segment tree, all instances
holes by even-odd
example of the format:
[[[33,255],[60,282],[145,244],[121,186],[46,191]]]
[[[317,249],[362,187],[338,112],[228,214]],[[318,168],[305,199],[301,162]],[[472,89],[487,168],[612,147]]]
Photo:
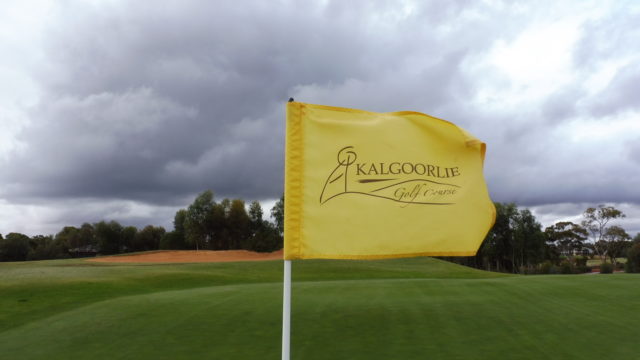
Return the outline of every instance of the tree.
[[[220,204],[216,204],[212,207],[210,217],[210,224],[212,236],[212,249],[219,250],[226,250],[230,249],[231,243],[227,222],[227,212],[225,208],[225,204],[230,203],[228,199],[224,199]]]
[[[244,201],[237,199],[232,200],[227,218],[227,221],[231,237],[231,249],[242,249],[248,247],[247,240],[249,239],[250,229],[250,222],[248,214],[247,214]]]
[[[543,260],[545,252],[545,239],[541,224],[537,222],[533,214],[527,209],[523,209],[518,212],[514,219],[514,242],[513,246],[516,257],[512,260],[516,269],[521,269],[525,266],[529,268]]]
[[[545,236],[540,225],[533,214],[527,209],[519,210],[515,203],[495,203],[496,211],[496,220],[494,225],[487,235],[475,257],[451,259],[464,265],[498,271],[520,272],[532,267],[544,259],[547,253],[547,247],[545,243]]]
[[[640,244],[640,233],[637,233],[635,237],[632,240],[632,242],[636,244]],[[0,238],[1,240],[1,235]]]
[[[30,238],[26,235],[19,233],[12,232],[12,233],[7,234],[5,238],[0,240],[0,261],[24,261],[26,260],[30,250]]]
[[[96,237],[95,229],[93,225],[89,223],[83,223],[80,228],[79,233],[79,246],[90,248],[97,249],[98,244],[98,240]]]
[[[170,232],[166,232],[162,237],[160,241],[160,249],[187,249],[186,234],[186,229],[187,209],[180,209],[175,214],[173,222],[174,230]]]
[[[495,203],[496,211],[496,219],[495,223],[482,244],[479,252],[483,263],[483,267],[489,270],[504,271],[515,271],[514,261],[515,257],[515,250],[513,246],[513,227],[518,211],[515,203]]]
[[[250,229],[250,240],[248,250],[260,252],[271,252],[282,248],[282,237],[276,227],[270,222],[263,219],[263,211],[260,205],[257,201],[253,201],[250,205],[249,209]]]
[[[174,231],[177,235],[177,236],[181,237],[182,242],[185,242],[186,233],[186,229],[185,225],[187,217],[187,210],[183,209],[181,209],[176,212],[173,222],[174,227]]]
[[[628,250],[627,255],[626,272],[633,273],[640,273],[640,242],[636,242],[634,241],[632,246]]]
[[[263,211],[259,202],[257,201],[252,201],[250,204],[249,208],[248,215],[253,227],[259,227],[261,224],[263,220]]]
[[[252,237],[251,247],[250,250],[260,252],[270,252],[281,249],[283,246],[282,237],[279,233],[275,226],[271,223],[265,220],[263,220],[262,224]]]
[[[103,254],[114,254],[119,253],[123,249],[122,234],[123,227],[116,221],[105,222],[104,220],[94,225],[95,236],[97,240],[99,252]]]
[[[27,256],[27,260],[41,260],[54,259],[67,258],[69,257],[68,248],[64,246],[64,243],[55,240],[53,236],[37,235],[31,238],[31,248]]]
[[[626,216],[621,211],[611,206],[605,206],[601,204],[597,208],[589,207],[583,214],[584,219],[582,222],[582,226],[590,232],[592,236],[592,241],[595,251],[602,260],[606,259],[608,248],[608,242],[605,236],[608,229],[607,225],[608,225],[610,221],[620,218],[624,218]]]
[[[263,229],[265,225],[263,218],[263,211],[260,203],[256,201],[252,201],[250,205],[248,214],[249,218],[249,240],[247,248],[249,250],[257,251],[263,241],[262,237],[265,236]]]
[[[163,227],[156,227],[151,225],[147,225],[135,235],[134,244],[134,249],[137,251],[143,251],[156,250],[160,248],[160,242],[162,238],[166,232]]]
[[[179,209],[175,214],[173,222],[174,230],[170,232],[166,232],[162,237],[160,241],[160,249],[174,249],[178,250],[187,248],[185,224],[187,216],[187,210],[183,209]]]
[[[193,246],[198,250],[203,246],[207,244],[211,241],[211,236],[209,222],[211,210],[215,204],[213,199],[214,195],[211,190],[207,190],[197,196],[193,203],[188,207],[184,224],[187,243]]]
[[[179,234],[175,231],[167,232],[161,237],[159,248],[163,250],[179,250],[186,249],[187,245],[184,240],[184,237]]]
[[[280,199],[279,199],[271,210],[271,215],[275,222],[275,226],[281,237],[284,233],[284,195],[283,193]]]
[[[135,239],[139,230],[136,227],[132,226],[128,226],[123,228],[121,238],[122,236],[122,243],[121,241],[123,248],[127,251],[136,251],[135,244]]]
[[[72,226],[66,226],[59,232],[55,235],[54,239],[56,243],[66,249],[65,252],[77,257],[88,252],[96,250],[97,241],[96,240],[93,225],[85,223],[79,228]]]
[[[73,226],[65,226],[62,230],[55,235],[55,241],[65,247],[71,251],[76,250],[80,247],[80,230]]]
[[[609,257],[615,269],[617,262],[617,258],[620,257],[625,256],[632,243],[630,240],[631,238],[624,229],[619,226],[610,226],[606,231],[603,237],[605,244],[602,246],[606,247],[606,253]]]
[[[558,251],[558,253],[568,258],[572,257],[575,253],[580,252],[583,248],[584,242],[587,238],[588,234],[587,230],[583,227],[572,222],[568,222],[559,222],[545,229],[545,234],[547,238],[547,242]]]

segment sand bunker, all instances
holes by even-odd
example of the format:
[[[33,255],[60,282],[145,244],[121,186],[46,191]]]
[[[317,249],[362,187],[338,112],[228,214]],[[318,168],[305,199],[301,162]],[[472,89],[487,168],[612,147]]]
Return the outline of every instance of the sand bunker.
[[[220,262],[251,261],[278,260],[283,258],[283,254],[282,250],[270,253],[260,253],[243,250],[214,251],[206,250],[195,251],[191,250],[185,250],[177,251],[170,250],[166,251],[158,251],[132,255],[116,256],[100,257],[87,260],[88,261],[97,262],[120,263],[185,263],[208,262]]]

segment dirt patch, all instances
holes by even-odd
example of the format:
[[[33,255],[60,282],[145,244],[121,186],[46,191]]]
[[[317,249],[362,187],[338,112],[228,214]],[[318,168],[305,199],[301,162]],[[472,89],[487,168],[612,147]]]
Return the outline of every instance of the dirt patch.
[[[87,260],[93,262],[124,263],[188,263],[211,262],[259,261],[272,260],[278,260],[283,258],[283,254],[282,250],[270,253],[260,253],[243,250],[214,251],[206,250],[195,251],[191,250],[185,250],[177,251],[170,250],[166,251],[159,251],[133,255],[100,257]]]

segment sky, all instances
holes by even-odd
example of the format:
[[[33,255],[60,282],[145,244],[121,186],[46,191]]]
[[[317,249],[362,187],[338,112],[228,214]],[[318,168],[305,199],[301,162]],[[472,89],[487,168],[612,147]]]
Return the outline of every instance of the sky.
[[[171,229],[175,210],[188,206],[199,192],[212,189],[218,201],[225,197],[260,201],[267,212],[283,191],[285,103],[292,96],[298,101],[384,112],[406,110],[422,112],[451,121],[487,143],[485,175],[492,200],[531,209],[544,227],[562,220],[579,222],[586,207],[608,204],[622,210],[628,217],[616,222],[634,237],[640,227],[640,1],[254,1],[44,1],[5,0],[0,15],[0,233],[54,234],[64,226],[111,219],[133,226],[158,225]]]

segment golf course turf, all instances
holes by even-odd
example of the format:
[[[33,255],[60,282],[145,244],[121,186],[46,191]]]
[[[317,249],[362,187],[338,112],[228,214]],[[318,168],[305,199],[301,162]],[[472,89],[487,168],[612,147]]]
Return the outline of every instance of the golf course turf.
[[[372,261],[297,261],[293,263],[292,334],[292,359],[568,359],[639,358],[640,276],[628,274],[600,275],[511,276],[480,271],[429,258]],[[280,359],[282,289],[282,261],[181,264],[125,264],[91,263],[80,259],[0,264],[0,359]]]

